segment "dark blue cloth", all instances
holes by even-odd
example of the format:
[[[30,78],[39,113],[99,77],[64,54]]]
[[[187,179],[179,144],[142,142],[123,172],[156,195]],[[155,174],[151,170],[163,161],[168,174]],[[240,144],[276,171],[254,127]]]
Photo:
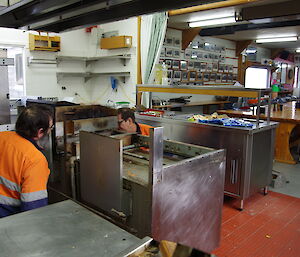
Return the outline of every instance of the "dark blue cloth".
[[[43,207],[48,205],[48,198],[43,198],[45,199],[42,199],[30,202],[23,202],[22,201],[21,206],[12,206],[1,204],[0,205],[0,218],[1,218],[15,214],[25,211],[26,211],[38,208]]]
[[[12,206],[1,204],[0,205],[0,218],[1,218],[15,214],[20,212],[20,207],[18,206]]]
[[[22,202],[21,205],[20,210],[22,211],[26,211],[42,207],[48,205],[48,198],[43,198],[45,199],[42,199],[30,202]]]

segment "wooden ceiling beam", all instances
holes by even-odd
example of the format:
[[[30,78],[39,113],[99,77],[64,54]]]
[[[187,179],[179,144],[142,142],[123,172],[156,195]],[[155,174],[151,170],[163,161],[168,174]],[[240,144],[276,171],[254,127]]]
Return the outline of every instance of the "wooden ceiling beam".
[[[199,34],[201,30],[201,28],[199,27],[195,28],[192,28],[183,30],[182,35],[182,50],[185,50],[197,35],[199,35]]]
[[[245,49],[254,41],[252,40],[245,40],[241,41],[236,41],[236,55],[237,57],[240,56],[240,55],[243,51]]]
[[[173,16],[180,15],[184,14],[189,13],[207,10],[221,8],[225,7],[229,7],[239,5],[246,4],[254,2],[265,1],[263,0],[226,0],[228,1],[224,1],[213,3],[200,5],[191,7],[174,10],[172,10],[168,12],[169,16]]]

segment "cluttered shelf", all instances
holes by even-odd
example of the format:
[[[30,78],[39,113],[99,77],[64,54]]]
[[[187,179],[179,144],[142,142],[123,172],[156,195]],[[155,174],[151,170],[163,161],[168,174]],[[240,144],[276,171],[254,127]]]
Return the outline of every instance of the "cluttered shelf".
[[[197,106],[214,105],[223,105],[227,103],[230,103],[230,101],[216,101],[212,100],[210,101],[192,102],[186,103],[181,106],[184,107]],[[152,108],[157,109],[169,108],[176,107],[179,105],[177,104],[173,103],[175,104],[161,105],[153,105]],[[223,107],[219,107],[221,108]]]
[[[299,124],[300,122],[300,109],[296,107],[297,103],[294,101],[295,102],[291,102],[283,104],[283,108],[281,112],[281,110],[274,111],[276,110],[271,109],[270,113],[270,117],[272,121],[283,122],[287,122]],[[217,112],[220,114],[228,114],[226,115],[237,117],[253,118],[257,117],[255,112],[254,114],[252,110],[248,111],[243,110],[218,110]],[[262,114],[260,116],[261,119],[266,119],[266,115]]]

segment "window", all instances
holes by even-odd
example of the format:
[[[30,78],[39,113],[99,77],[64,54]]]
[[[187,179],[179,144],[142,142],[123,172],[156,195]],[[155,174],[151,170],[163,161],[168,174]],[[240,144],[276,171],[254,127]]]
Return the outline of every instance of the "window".
[[[14,66],[8,66],[8,70],[9,86],[10,99],[14,99],[23,97],[25,95],[24,70],[24,52],[23,54],[24,49],[20,47],[6,47],[7,49],[7,57],[10,58],[14,58]]]

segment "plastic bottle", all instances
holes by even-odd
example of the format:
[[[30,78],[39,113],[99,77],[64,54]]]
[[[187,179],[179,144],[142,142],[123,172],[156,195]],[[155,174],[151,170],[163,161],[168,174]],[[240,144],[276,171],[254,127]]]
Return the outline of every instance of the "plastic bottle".
[[[155,76],[154,83],[157,84],[161,84],[162,78],[162,65],[160,64],[156,64],[155,67]]]
[[[165,63],[163,63],[162,66],[162,85],[168,85],[168,72],[167,67]]]

